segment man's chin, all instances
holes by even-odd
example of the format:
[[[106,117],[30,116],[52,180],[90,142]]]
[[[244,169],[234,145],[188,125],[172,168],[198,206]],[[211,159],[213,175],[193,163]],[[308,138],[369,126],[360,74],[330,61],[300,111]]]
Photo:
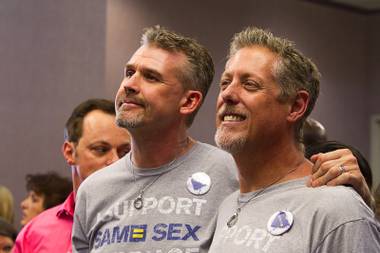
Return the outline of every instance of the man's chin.
[[[228,134],[226,134],[219,130],[218,129],[215,135],[215,141],[218,147],[224,150],[229,153],[234,154],[239,153],[243,148],[246,142],[246,139],[242,137],[236,137],[235,135],[233,139],[232,136]]]
[[[116,124],[120,127],[128,129],[133,129],[138,127],[142,125],[142,121],[140,120],[129,120],[131,119],[125,120],[126,119],[117,118],[116,120]]]

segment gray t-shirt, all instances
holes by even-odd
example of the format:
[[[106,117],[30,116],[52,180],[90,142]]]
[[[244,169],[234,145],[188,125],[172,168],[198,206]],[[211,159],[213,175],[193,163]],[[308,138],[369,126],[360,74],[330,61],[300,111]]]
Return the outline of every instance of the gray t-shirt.
[[[129,154],[112,165],[93,174],[82,184],[78,192],[74,221],[73,236],[73,252],[79,252],[156,253],[178,253],[207,252],[209,248],[215,228],[216,223],[217,209],[224,198],[238,189],[238,183],[236,177],[236,166],[232,157],[227,153],[207,144],[203,144],[198,142],[184,155],[172,162],[159,168],[145,169],[136,168],[131,162]],[[133,205],[133,201],[144,187],[144,207],[138,211]]]
[[[315,253],[327,252],[338,253],[355,253],[380,253],[380,229],[374,218],[374,214],[364,203],[359,195],[352,189],[344,186],[311,188],[305,187],[306,179],[304,178],[272,186],[263,191],[254,197],[257,192],[242,194],[235,192],[224,201],[219,209],[216,232],[209,253],[249,252],[286,253],[292,252]],[[239,200],[240,206],[246,203],[242,208],[235,225],[228,227],[227,222],[236,210]],[[269,231],[275,233],[279,231],[280,235],[273,235]],[[254,198],[247,203],[252,196]]]

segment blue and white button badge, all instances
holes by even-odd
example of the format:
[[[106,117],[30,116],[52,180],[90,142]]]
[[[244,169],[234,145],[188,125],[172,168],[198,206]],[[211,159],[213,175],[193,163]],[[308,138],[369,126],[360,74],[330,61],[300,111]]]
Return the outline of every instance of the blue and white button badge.
[[[190,192],[195,195],[202,195],[206,193],[210,190],[211,186],[211,180],[209,176],[206,173],[202,172],[196,172],[198,173],[194,173],[191,177],[188,178],[187,183],[187,188],[189,191]]]
[[[268,221],[267,225],[267,229],[270,234],[275,235],[273,236],[281,235],[290,230],[293,224],[294,218],[293,220],[293,215],[291,212],[287,211],[277,211],[272,215]]]

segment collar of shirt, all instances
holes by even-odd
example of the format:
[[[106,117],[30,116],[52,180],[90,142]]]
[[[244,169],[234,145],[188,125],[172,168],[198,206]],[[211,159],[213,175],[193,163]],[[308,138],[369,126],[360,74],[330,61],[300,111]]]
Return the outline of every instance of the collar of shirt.
[[[74,192],[71,192],[70,194],[63,203],[62,203],[57,212],[57,217],[59,218],[68,217],[72,218],[74,214],[75,204],[75,196]]]

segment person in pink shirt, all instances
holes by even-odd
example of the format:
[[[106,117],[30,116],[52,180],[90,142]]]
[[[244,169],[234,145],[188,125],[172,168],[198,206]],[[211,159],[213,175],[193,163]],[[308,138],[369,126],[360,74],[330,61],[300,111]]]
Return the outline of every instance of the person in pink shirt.
[[[113,102],[103,99],[90,99],[80,104],[75,108],[67,122],[65,128],[65,141],[62,147],[63,154],[67,162],[71,167],[73,187],[73,191],[62,204],[51,208],[43,212],[29,222],[18,235],[13,251],[15,253],[20,253],[37,252],[42,253],[47,252],[64,253],[71,252],[71,235],[75,205],[75,194],[80,184],[92,173],[111,164],[129,152],[130,148],[130,138],[127,130],[118,127],[115,123],[115,111]]]
[[[59,174],[53,171],[45,173],[41,173],[31,174],[26,175],[26,183],[27,195],[25,199],[21,201],[20,206],[22,213],[22,217],[20,223],[23,226],[27,224],[27,223],[39,214],[44,211],[48,209],[64,202],[64,201],[72,191],[72,182],[68,178],[60,176]]]

